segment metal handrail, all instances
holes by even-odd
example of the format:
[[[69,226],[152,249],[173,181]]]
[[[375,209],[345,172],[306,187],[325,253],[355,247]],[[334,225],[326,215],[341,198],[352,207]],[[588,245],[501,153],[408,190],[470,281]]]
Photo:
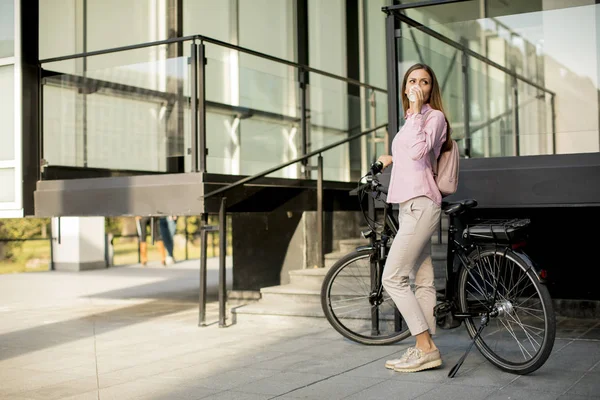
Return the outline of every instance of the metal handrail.
[[[430,6],[450,4],[463,2],[470,1],[474,0],[426,0],[416,3],[399,4],[388,6],[382,7],[382,11],[388,14],[395,12],[404,10],[408,9],[424,7]]]
[[[207,194],[200,196],[198,200],[204,199],[229,190],[233,188],[250,182],[263,177],[293,164],[297,163],[324,152],[370,133],[374,132],[387,126],[387,123],[359,133],[311,152],[303,156],[284,163],[249,177],[242,179],[222,188],[213,191]]]
[[[364,83],[357,80],[337,75],[302,64],[297,63],[253,50],[201,35],[192,35],[179,38],[175,38],[132,45],[124,46],[101,50],[78,53],[70,55],[44,59],[39,61],[40,64],[50,63],[113,53],[167,44],[198,40],[224,47],[261,58],[298,68],[304,71],[318,74],[359,86],[387,94],[387,90]]]

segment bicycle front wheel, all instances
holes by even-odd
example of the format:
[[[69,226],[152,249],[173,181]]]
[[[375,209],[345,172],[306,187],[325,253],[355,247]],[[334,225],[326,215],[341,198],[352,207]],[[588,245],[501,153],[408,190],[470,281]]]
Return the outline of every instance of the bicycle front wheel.
[[[527,374],[536,370],[544,364],[551,352],[554,344],[556,325],[552,302],[548,290],[537,278],[533,269],[516,253],[494,248],[485,248],[473,251],[469,257],[472,266],[461,268],[458,281],[459,300],[461,311],[471,313],[484,313],[488,310],[492,310],[489,323],[475,343],[480,352],[494,365],[507,372],[519,374]],[[474,338],[480,324],[479,319],[469,317],[465,322],[469,335]],[[497,286],[495,302],[494,293]]]
[[[392,299],[381,285],[381,277],[376,265],[371,265],[372,250],[364,250],[351,253],[336,262],[328,272],[323,282],[321,292],[321,300],[323,311],[328,321],[340,334],[349,339],[367,345],[386,345],[400,341],[410,336],[410,332],[402,319]]]

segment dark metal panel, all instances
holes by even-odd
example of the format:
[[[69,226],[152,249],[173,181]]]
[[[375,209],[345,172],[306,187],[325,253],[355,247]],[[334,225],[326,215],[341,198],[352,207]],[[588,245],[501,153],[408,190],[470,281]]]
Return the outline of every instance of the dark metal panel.
[[[205,193],[230,184],[241,177],[215,174],[182,173],[104,178],[40,181],[35,192],[35,215],[39,217],[66,216],[187,215],[198,215],[208,212],[219,212],[220,197],[215,196],[205,200],[199,197]],[[311,180],[275,178],[261,178],[248,185],[236,187],[227,193],[228,212],[267,212],[277,209],[294,211],[317,210],[317,183]],[[358,210],[357,198],[349,196],[349,191],[355,187],[354,183],[323,181],[324,211],[339,210]]]
[[[521,207],[587,206],[600,204],[600,153],[510,157],[480,159],[461,159],[458,192],[444,200],[450,201],[468,198],[476,198],[480,208]]]
[[[204,203],[196,199],[203,190],[203,186],[198,174],[165,174],[163,175],[134,176],[107,178],[39,181],[35,193],[35,215],[39,217],[62,216],[101,216],[142,215],[198,215],[202,213],[204,208]]]

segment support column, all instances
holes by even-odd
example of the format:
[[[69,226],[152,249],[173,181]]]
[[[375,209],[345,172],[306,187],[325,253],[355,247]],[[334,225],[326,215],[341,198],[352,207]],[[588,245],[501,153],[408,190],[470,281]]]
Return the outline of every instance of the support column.
[[[106,268],[105,251],[105,221],[104,217],[60,217],[60,224],[57,218],[52,218],[52,232],[53,236],[52,245],[52,251],[55,270],[70,271],[80,271]]]

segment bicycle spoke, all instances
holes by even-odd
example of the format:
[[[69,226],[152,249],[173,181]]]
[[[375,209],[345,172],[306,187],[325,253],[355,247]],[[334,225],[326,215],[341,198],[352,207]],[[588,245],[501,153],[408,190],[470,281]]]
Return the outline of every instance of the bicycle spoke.
[[[516,336],[514,332],[510,327],[505,324],[503,320],[500,319],[501,323],[504,325],[507,330],[515,340],[519,347],[519,349],[520,349],[524,359],[527,360],[526,355],[525,357],[525,352],[531,357],[531,356],[527,350],[528,349],[524,348]]]
[[[529,340],[531,344],[535,351],[535,347],[533,343],[534,341],[537,345],[539,349],[540,344],[530,335],[522,324],[517,315],[516,318],[509,314],[509,315],[518,326],[521,327],[521,328]],[[510,321],[507,320],[507,321],[510,325]]]
[[[523,311],[525,312],[533,317],[538,319],[542,321],[544,321],[546,320],[542,318],[533,314],[532,314],[529,312],[525,310]]]

